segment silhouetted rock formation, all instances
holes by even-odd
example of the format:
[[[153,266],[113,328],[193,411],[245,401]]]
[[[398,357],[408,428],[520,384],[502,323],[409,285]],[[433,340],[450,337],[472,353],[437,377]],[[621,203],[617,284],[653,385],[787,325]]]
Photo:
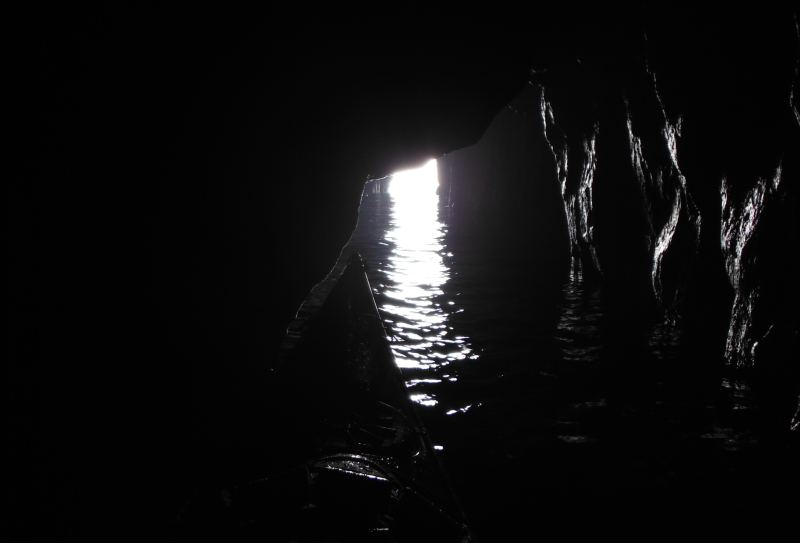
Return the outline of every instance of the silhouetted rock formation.
[[[563,212],[559,205],[558,186],[548,182],[555,172],[554,162],[548,154],[541,112],[541,88],[528,86],[524,92],[499,113],[478,144],[444,155],[439,161],[440,202],[442,219],[449,225],[448,239],[451,244],[490,245],[499,251],[510,252],[518,259],[531,261],[531,279],[562,281],[569,264],[569,241]]]
[[[617,38],[604,40],[586,31],[587,43],[573,43],[573,57],[555,55],[539,60],[524,94],[499,114],[478,145],[452,153],[440,159],[444,216],[450,225],[450,238],[491,236],[496,244],[513,232],[518,236],[538,234],[540,249],[549,237],[554,260],[566,225],[572,275],[600,277],[626,308],[659,307],[665,321],[674,325],[682,316],[698,329],[711,326],[715,335],[729,317],[726,346],[716,353],[738,367],[757,367],[754,377],[765,386],[761,397],[781,396],[783,417],[788,418],[787,398],[797,396],[800,371],[791,354],[797,347],[798,318],[792,308],[797,304],[797,193],[800,121],[797,108],[798,28],[788,14],[754,14],[753,22],[742,16],[727,18],[724,33],[709,13],[699,13],[691,24],[671,19],[643,18],[638,25],[620,27]],[[552,185],[560,185],[564,214],[559,218],[537,207],[553,210]],[[733,301],[725,283],[725,272],[733,288]],[[517,210],[533,220],[520,222]],[[674,47],[674,37],[679,33],[682,46]],[[514,125],[511,110],[521,118]],[[634,297],[633,306],[621,299]]]

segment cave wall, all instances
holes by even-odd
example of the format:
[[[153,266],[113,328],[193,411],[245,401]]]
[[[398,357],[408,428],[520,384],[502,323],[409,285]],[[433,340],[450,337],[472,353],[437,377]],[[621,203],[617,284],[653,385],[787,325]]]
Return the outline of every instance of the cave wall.
[[[743,370],[753,381],[765,406],[786,422],[796,407],[800,370],[793,360],[797,347],[798,320],[792,309],[797,303],[797,164],[800,154],[797,107],[798,29],[792,14],[778,11],[738,14],[692,11],[659,18],[644,17],[634,25],[609,23],[605,30],[589,25],[566,54],[536,59],[525,92],[497,116],[479,144],[450,154],[440,159],[444,216],[450,225],[450,237],[485,235],[500,243],[512,231],[537,238],[539,251],[547,238],[557,246],[567,236],[571,277],[600,281],[619,312],[631,318],[648,315],[688,329],[697,342],[703,334],[717,342],[712,354]],[[552,187],[560,188],[562,215],[540,214],[536,204],[555,210]],[[511,211],[521,206],[542,222],[525,224]],[[520,119],[515,126],[511,111]],[[527,119],[528,133],[521,129]]]
[[[440,204],[440,218],[448,227],[447,242],[450,247],[471,247],[511,254],[517,259],[529,261],[533,280],[561,282],[566,272],[570,245],[558,186],[541,180],[553,178],[556,163],[549,154],[541,114],[541,88],[528,85],[524,91],[499,112],[479,142],[472,146],[446,154],[438,160]]]

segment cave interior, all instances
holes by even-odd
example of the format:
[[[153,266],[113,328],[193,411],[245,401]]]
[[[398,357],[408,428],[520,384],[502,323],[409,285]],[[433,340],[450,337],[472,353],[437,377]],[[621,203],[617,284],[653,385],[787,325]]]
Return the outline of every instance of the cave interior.
[[[573,273],[602,283],[621,320],[660,319],[686,327],[688,344],[711,345],[707,365],[729,364],[762,393],[760,429],[777,451],[797,450],[799,372],[797,357],[798,254],[797,189],[800,172],[800,116],[798,112],[798,30],[795,12],[766,4],[751,10],[649,7],[571,9],[547,4],[448,9],[413,3],[388,9],[237,7],[204,8],[184,4],[102,7],[55,5],[23,8],[7,38],[10,67],[9,173],[5,176],[8,262],[3,393],[7,425],[7,510],[22,534],[37,540],[46,531],[142,530],[152,535],[165,533],[198,473],[222,449],[235,450],[230,429],[252,424],[268,430],[280,413],[281,393],[270,372],[287,327],[307,294],[330,270],[355,225],[363,183],[437,158],[450,228],[464,239],[502,240],[545,265],[538,280],[563,284]],[[503,208],[531,205],[531,214],[505,214]],[[684,367],[687,384],[705,368]]]

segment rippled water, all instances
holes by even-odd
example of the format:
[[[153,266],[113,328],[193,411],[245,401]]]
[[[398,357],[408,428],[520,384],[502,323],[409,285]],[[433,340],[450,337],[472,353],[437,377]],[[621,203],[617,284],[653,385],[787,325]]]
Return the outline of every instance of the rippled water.
[[[534,533],[557,528],[575,536],[605,532],[643,533],[684,529],[696,522],[712,533],[726,532],[717,517],[746,516],[750,524],[763,517],[778,526],[792,509],[792,502],[776,497],[779,489],[790,490],[799,480],[791,446],[761,444],[757,433],[760,423],[750,389],[708,359],[725,351],[699,330],[689,342],[682,326],[632,316],[610,303],[600,285],[574,279],[558,285],[537,280],[536,266],[547,266],[546,255],[515,254],[486,245],[449,239],[445,225],[438,221],[435,179],[423,193],[405,190],[426,178],[397,175],[388,193],[364,193],[357,227],[349,245],[362,254],[399,366],[466,510],[481,535],[488,541],[507,540],[536,521]],[[428,177],[435,175],[435,167],[429,164]]]
[[[397,363],[403,370],[413,400],[421,405],[431,407],[438,404],[437,393],[430,387],[445,380],[455,382],[458,363],[464,360],[476,358],[465,336],[458,335],[448,322],[449,316],[460,311],[455,302],[447,299],[442,287],[450,280],[451,272],[444,260],[450,255],[444,248],[445,227],[438,219],[436,163],[432,160],[427,166],[413,173],[395,175],[389,193],[364,193],[360,210],[359,225],[350,243],[364,258]]]
[[[428,165],[412,174],[399,174],[395,176],[390,189],[391,207],[391,221],[384,238],[391,250],[390,260],[373,263],[386,272],[387,283],[380,306],[386,317],[386,321],[394,330],[392,347],[398,364],[401,368],[439,370],[453,363],[471,356],[471,350],[462,337],[454,336],[447,322],[448,315],[455,308],[441,306],[442,286],[449,280],[450,272],[444,261],[444,227],[438,220],[438,207],[436,161],[431,161]],[[453,306],[455,302],[450,301],[445,306]]]

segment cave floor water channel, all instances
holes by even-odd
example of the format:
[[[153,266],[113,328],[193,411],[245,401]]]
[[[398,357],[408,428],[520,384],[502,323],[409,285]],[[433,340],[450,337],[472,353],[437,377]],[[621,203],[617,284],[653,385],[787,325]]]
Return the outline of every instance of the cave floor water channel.
[[[391,193],[364,190],[358,225],[346,249],[360,252],[368,266],[368,275],[406,383],[467,514],[483,541],[508,541],[525,532],[531,535],[560,534],[568,539],[602,534],[644,538],[695,531],[696,535],[727,539],[749,528],[763,533],[792,526],[798,515],[798,440],[776,439],[760,431],[759,411],[747,386],[726,373],[723,367],[700,359],[721,355],[715,344],[699,346],[696,340],[687,341],[682,325],[667,325],[632,317],[612,308],[601,287],[575,278],[558,285],[536,282],[535,265],[547,265],[546,254],[529,259],[489,244],[449,239],[446,225],[438,221],[436,195],[401,197],[397,177]]]

